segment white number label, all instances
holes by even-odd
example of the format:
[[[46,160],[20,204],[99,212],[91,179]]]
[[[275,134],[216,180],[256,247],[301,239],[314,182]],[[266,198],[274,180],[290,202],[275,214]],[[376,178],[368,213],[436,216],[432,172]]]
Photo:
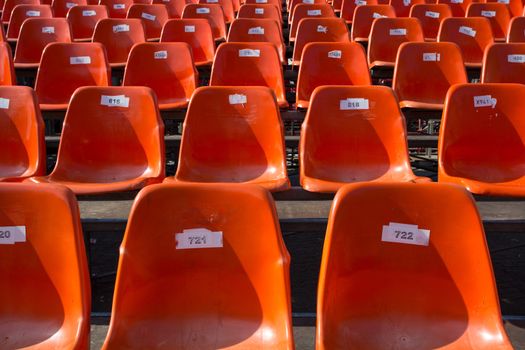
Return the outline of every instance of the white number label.
[[[495,17],[496,15],[496,11],[481,11],[481,16],[486,17]]]
[[[218,3],[218,0],[208,0],[205,2],[210,3]]]
[[[110,107],[125,107],[125,108],[129,107],[129,98],[124,95],[120,95],[112,96],[102,95],[101,98],[101,105],[104,105]]]
[[[390,222],[389,225],[383,225],[382,234],[382,241],[386,242],[408,244],[425,246],[429,246],[430,230],[419,229],[417,225],[396,223],[394,222]]]
[[[184,30],[187,33],[194,33],[196,30],[194,25],[185,25]]]
[[[405,6],[410,6],[411,2],[411,0],[403,0],[404,7]]]
[[[66,4],[66,8],[70,9],[71,8],[76,6],[79,4],[68,2]]]
[[[113,26],[113,31],[114,33],[123,32],[129,32],[130,28],[129,29],[129,25],[125,24],[121,24],[119,25]]]
[[[402,36],[407,34],[407,32],[406,28],[397,28],[395,29],[390,29],[389,34],[390,32],[390,36]]]
[[[368,110],[369,108],[369,100],[364,98],[348,98],[344,100],[340,100],[340,110]]]
[[[508,55],[508,62],[513,63],[524,63],[525,61],[525,55],[515,54],[510,54],[512,55]]]
[[[355,3],[357,5],[366,5],[367,3],[367,1],[365,0],[356,0]]]
[[[55,27],[42,27],[42,33],[53,34],[55,33]]]
[[[264,14],[264,8],[255,8],[255,14]]]
[[[423,53],[423,61],[440,61],[440,54],[438,53]]]
[[[121,10],[126,8],[126,5],[124,4],[115,4],[114,3],[113,8],[117,10]]]
[[[438,19],[440,17],[440,13],[431,11],[426,11],[425,14],[426,18],[427,17]]]
[[[327,33],[328,31],[328,27],[326,26],[318,25],[317,28],[317,32],[322,33]]]
[[[250,35],[263,35],[264,33],[264,28],[260,27],[255,27],[253,28],[249,28],[248,33]]]
[[[469,36],[474,37],[476,36],[476,32],[473,28],[466,26],[460,26],[459,31],[461,33]]]
[[[71,65],[86,64],[91,64],[91,58],[88,56],[77,56],[73,57],[70,57],[70,63]]]
[[[10,99],[2,98],[0,98],[0,109],[9,109]]]
[[[27,11],[26,14],[27,17],[37,17],[41,15],[41,12],[39,11]]]
[[[156,17],[156,16],[146,13],[142,13],[141,16],[144,20],[145,19],[152,21],[155,21]]]
[[[197,8],[196,11],[197,14],[208,14],[210,13],[210,9],[206,7],[202,8]]]
[[[500,0],[496,1],[499,3],[508,4],[506,5],[510,4],[510,0]]]
[[[96,11],[92,10],[85,10],[82,12],[82,16],[86,17],[95,16],[96,16]]]
[[[247,96],[242,94],[231,94],[233,95],[229,95],[229,103],[233,105],[236,104],[246,104],[247,102]]]
[[[308,10],[307,13],[308,16],[320,16],[321,14],[321,10]]]
[[[239,50],[239,57],[260,57],[260,50],[256,49],[255,50],[251,49],[243,49]]]
[[[154,53],[154,59],[166,59],[168,58],[168,54],[167,51],[157,51],[155,52]]]
[[[176,245],[176,249],[187,249],[210,248],[223,248],[223,233],[220,231],[214,232],[209,230],[205,228],[197,228],[195,229],[187,229],[180,233],[175,233]]]
[[[268,0],[256,0],[256,3],[264,3],[262,4],[268,3]]]
[[[490,107],[495,108],[495,107],[497,103],[497,99],[492,97],[491,95],[484,95],[480,96],[475,96],[473,97],[474,101],[474,107]]]
[[[0,228],[0,244],[14,244],[17,242],[26,242],[26,226],[5,226]]]
[[[463,0],[450,0],[451,3],[456,4],[462,4],[463,2]]]
[[[314,4],[314,0],[302,0],[302,3],[307,4]]]
[[[379,13],[374,12],[372,16],[374,19],[381,18],[386,18],[387,16],[379,14]]]
[[[332,58],[339,59],[342,57],[342,52],[343,51],[339,50],[328,51],[328,58]]]

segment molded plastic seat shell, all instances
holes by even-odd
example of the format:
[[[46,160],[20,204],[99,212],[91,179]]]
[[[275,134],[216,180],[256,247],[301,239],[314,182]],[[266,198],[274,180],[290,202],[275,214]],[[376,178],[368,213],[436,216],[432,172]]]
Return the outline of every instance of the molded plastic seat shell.
[[[388,4],[394,8],[396,15],[396,17],[409,17],[410,12],[412,7],[418,4],[425,4],[425,0],[390,0]]]
[[[341,12],[340,13],[340,17],[344,19],[347,23],[351,24],[353,20],[354,16],[355,10],[358,6],[373,5],[377,5],[379,1],[375,0],[364,0],[360,1],[356,0],[343,0],[340,8]]]
[[[8,41],[16,42],[18,39],[20,31],[22,24],[26,19],[33,18],[52,18],[52,11],[50,5],[18,5],[13,8],[7,30],[6,37]]]
[[[183,11],[186,4],[186,0],[152,0],[152,4],[162,4],[166,6],[168,13],[170,19],[180,19],[182,16]]]
[[[511,17],[508,10],[507,5],[500,3],[473,3],[468,6],[466,17],[484,17],[488,18],[491,24],[492,29],[494,37],[496,41],[506,41],[507,33]]]
[[[0,86],[11,85],[16,85],[16,79],[13,60],[10,45],[6,42],[0,42]]]
[[[99,5],[106,5],[108,10],[109,18],[119,18],[123,19],[127,17],[128,9],[134,4],[134,0],[99,0]]]
[[[37,0],[6,0],[4,4],[3,3],[3,8],[1,12],[1,20],[4,25],[10,24],[9,23],[10,19],[12,12],[12,11],[16,6],[21,5],[39,5],[41,1]]]
[[[455,17],[465,17],[467,10],[468,6],[476,0],[463,0],[459,1],[455,0],[437,0],[437,4],[443,4],[448,5],[452,12],[452,16]]]
[[[495,43],[487,48],[484,58],[481,80],[482,83],[516,83],[525,84],[525,67],[523,67],[523,59],[525,59],[525,43]]]
[[[74,41],[91,41],[95,27],[99,20],[108,18],[108,14],[107,7],[102,5],[82,5],[71,8],[66,17],[70,23],[72,36]]]
[[[133,4],[128,11],[127,18],[134,18],[141,19],[144,25],[146,37],[147,41],[159,41],[161,34],[162,29],[164,25],[169,18],[168,10],[165,5],[161,4]]]
[[[248,18],[273,19],[279,21],[281,24],[283,21],[282,16],[279,8],[271,4],[250,4],[246,3],[240,7],[239,11],[236,18]]]
[[[54,16],[55,17],[65,18],[69,10],[73,7],[81,5],[88,5],[87,0],[52,0],[52,4],[51,4]]]
[[[226,40],[226,25],[225,21],[224,14],[220,5],[214,4],[187,4],[184,9],[182,18],[202,18],[207,19],[211,27],[213,35],[214,40]]]
[[[232,22],[235,18],[235,12],[234,12],[232,0],[198,0],[199,5],[200,4],[218,4],[222,9],[224,14],[225,22],[228,24]]]
[[[395,11],[393,7],[389,5],[363,5],[357,7],[354,14],[351,31],[351,37],[353,41],[364,42],[368,42],[369,37],[372,26],[375,19],[379,18],[388,17],[392,18],[396,17]]]
[[[449,6],[445,4],[415,4],[411,9],[410,13],[410,17],[417,18],[420,22],[424,35],[426,41],[435,41],[437,37],[439,31],[440,25],[444,19],[452,17],[452,13]]]
[[[295,7],[292,17],[290,30],[289,33],[289,41],[294,42],[296,36],[299,23],[301,19],[306,18],[335,17],[332,7],[326,3],[321,4],[300,4]]]

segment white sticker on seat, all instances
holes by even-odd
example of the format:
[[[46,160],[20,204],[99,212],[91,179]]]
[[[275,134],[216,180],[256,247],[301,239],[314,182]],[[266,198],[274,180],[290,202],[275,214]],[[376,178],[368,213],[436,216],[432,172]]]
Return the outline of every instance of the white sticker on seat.
[[[496,15],[496,11],[481,11],[481,16],[486,17],[495,17]]]
[[[256,0],[256,3],[261,3],[265,4],[268,3],[268,0]]]
[[[41,12],[39,11],[27,11],[26,14],[27,17],[37,17],[41,15]]]
[[[255,14],[264,14],[264,8],[255,8]]]
[[[187,33],[192,33],[196,31],[195,26],[196,25],[185,25],[184,27],[184,31]]]
[[[12,245],[18,242],[26,242],[26,226],[2,226],[0,229],[0,244],[8,244]]]
[[[70,57],[70,64],[72,65],[87,64],[91,64],[91,60],[90,56],[72,56],[74,57]]]
[[[462,4],[463,2],[463,0],[450,0],[451,3],[456,4]]]
[[[125,9],[126,7],[126,5],[124,4],[115,4],[114,3],[113,8],[118,10],[121,9]]]
[[[75,3],[67,2],[66,4],[66,8],[70,9],[71,8],[76,6],[79,4]]]
[[[440,61],[440,54],[438,53],[423,53],[423,61]]]
[[[101,100],[100,104],[105,106],[112,107],[125,107],[125,108],[129,107],[129,98],[124,95],[114,95],[116,96],[101,95]]]
[[[380,18],[384,18],[388,17],[386,15],[382,15],[378,13],[374,12],[372,16],[375,19]]]
[[[339,50],[328,51],[328,58],[333,58],[340,59],[342,56],[342,52],[343,51]]]
[[[431,11],[426,11],[425,14],[426,18],[427,17],[438,19],[440,17],[440,13]]]
[[[2,98],[0,98],[0,109],[9,109],[10,99]]]
[[[508,62],[511,63],[524,63],[525,61],[525,55],[519,54],[510,54],[512,55],[508,55]]]
[[[154,53],[154,59],[166,59],[168,58],[168,54],[167,51],[157,51],[155,52]]]
[[[308,16],[320,16],[322,14],[321,11],[322,10],[308,10],[307,13]]]
[[[390,32],[390,36],[397,36],[406,35],[407,33],[407,32],[406,28],[397,28],[393,29],[390,29],[389,34]]]
[[[212,3],[212,4],[220,2],[217,0],[206,0],[206,3]]]
[[[246,104],[247,102],[247,96],[242,94],[231,94],[233,95],[229,95],[229,103],[233,105],[234,104]]]
[[[239,50],[239,57],[260,57],[260,50],[256,49],[243,49]]]
[[[208,14],[210,13],[210,9],[206,7],[202,8],[201,6],[201,8],[197,8],[196,11],[197,14]]]
[[[249,28],[248,33],[248,34],[253,35],[263,35],[264,33],[264,28],[260,27],[255,27],[253,28]]]
[[[492,97],[491,95],[484,95],[480,96],[475,96],[473,97],[474,101],[474,107],[490,107],[495,108],[495,107],[497,103],[497,99]]]
[[[367,1],[365,0],[355,0],[355,4],[358,5],[366,5],[367,3]]]
[[[368,110],[369,108],[369,100],[364,98],[348,98],[344,100],[340,100],[340,110]]]
[[[157,16],[148,13],[144,13],[144,11],[141,15],[142,18],[145,19],[152,21],[155,21],[156,17]]]
[[[96,11],[92,10],[86,10],[82,11],[82,16],[86,17],[95,16],[96,16]]]
[[[476,36],[476,32],[473,28],[466,26],[460,26],[459,31],[461,33],[469,36],[474,37]]]
[[[47,26],[46,27],[42,27],[42,33],[54,34],[55,32],[55,27]]]
[[[411,2],[411,0],[403,0],[404,7],[405,6],[410,6]]]
[[[188,249],[211,248],[223,248],[223,233],[220,231],[214,232],[209,230],[205,228],[197,228],[195,229],[187,229],[180,233],[175,233],[176,245],[176,249]]]
[[[326,26],[318,25],[317,28],[317,32],[323,33],[327,33],[328,31],[328,27]]]
[[[125,24],[121,24],[119,25],[113,26],[113,31],[114,33],[123,32],[129,32],[130,30],[130,29],[129,25]]]
[[[385,242],[408,244],[414,245],[429,246],[430,230],[423,229],[419,229],[417,225],[390,222],[389,225],[383,225],[382,234],[381,240]]]
[[[302,0],[302,3],[307,4],[314,4],[314,0]]]
[[[510,4],[510,0],[499,0],[496,2],[506,4]]]

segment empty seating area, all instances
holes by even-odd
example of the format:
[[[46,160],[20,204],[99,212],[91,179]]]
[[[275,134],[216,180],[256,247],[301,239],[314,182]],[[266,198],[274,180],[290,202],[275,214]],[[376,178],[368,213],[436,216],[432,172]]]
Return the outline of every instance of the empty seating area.
[[[1,0],[0,45],[0,349],[287,349],[321,350],[354,349],[525,349],[525,37],[525,3],[520,0]]]

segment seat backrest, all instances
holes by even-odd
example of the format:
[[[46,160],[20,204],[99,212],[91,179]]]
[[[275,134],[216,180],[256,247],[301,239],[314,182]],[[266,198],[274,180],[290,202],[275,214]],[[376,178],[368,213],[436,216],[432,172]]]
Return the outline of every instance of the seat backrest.
[[[523,12],[523,4],[521,0],[486,0],[487,3],[502,3],[506,5],[511,17],[522,16]]]
[[[1,149],[9,150],[9,152],[0,152],[0,181],[10,180],[15,181],[25,177],[44,174],[46,170],[46,150],[44,136],[44,124],[36,101],[36,97],[34,92],[31,88],[23,86],[0,86],[0,139]]]
[[[206,19],[199,19],[186,18],[182,19],[174,19],[168,20],[164,26],[161,36],[160,42],[185,42],[191,46],[194,62],[196,66],[210,64],[213,62],[215,51],[215,44],[210,24]]]
[[[525,67],[522,66],[525,61],[525,43],[496,43],[487,48],[483,61],[483,66],[481,80],[484,83],[516,83],[525,84]]]
[[[345,22],[343,19],[335,18],[304,18],[299,22],[293,54],[293,65],[299,65],[303,50],[305,45],[311,42],[350,42],[350,36]]]
[[[67,18],[71,27],[71,33],[74,40],[83,39],[90,39],[92,38],[95,27],[99,20],[108,18],[108,14],[107,7],[102,5],[81,5],[73,7],[68,13]]]
[[[317,4],[324,4],[328,3],[324,0],[291,0],[288,4],[288,11],[289,15],[293,15],[294,12],[296,7],[297,6],[301,4],[306,4],[310,5]],[[292,16],[289,16],[289,21],[287,22],[291,23]]]
[[[395,62],[399,46],[405,42],[423,42],[424,38],[423,31],[418,19],[405,17],[403,18],[378,18],[373,22],[370,34],[368,48],[368,61],[370,65],[374,65],[374,62],[379,61],[394,64]]]
[[[199,2],[197,3],[204,4],[216,4],[220,5],[223,11],[225,18],[226,23],[231,23],[235,17],[232,0],[199,0]]]
[[[12,54],[10,46],[7,42],[0,42],[0,86],[9,85],[16,85],[16,78],[13,61]]]
[[[283,22],[280,10],[276,6],[272,4],[248,4],[246,3],[240,7],[237,18],[248,18],[273,19],[278,21],[281,23]]]
[[[144,25],[146,37],[148,40],[159,39],[161,34],[162,28],[165,23],[169,18],[169,15],[166,6],[162,4],[133,4],[128,11],[127,18],[134,18],[141,19]]]
[[[123,64],[127,61],[128,55],[133,45],[137,43],[145,42],[146,40],[144,28],[142,21],[138,19],[112,19],[102,19],[97,24],[93,36],[93,42],[97,42],[101,43],[105,46],[109,63],[115,64]]]
[[[291,25],[289,33],[289,39],[295,40],[296,35],[299,23],[301,19],[310,17],[314,18],[325,17],[336,17],[332,8],[330,4],[326,3],[318,4],[300,4],[295,6],[294,11],[292,17]]]
[[[74,348],[85,349],[89,348],[90,309],[91,299],[89,275],[78,206],[75,195],[63,186],[20,184],[0,184],[0,227],[1,235],[0,254],[2,258],[0,269],[0,299],[0,333],[10,336],[3,336],[2,347],[6,349],[18,349],[27,347],[54,348]]]
[[[353,20],[355,10],[358,6],[371,5],[376,5],[378,4],[377,0],[343,0],[342,2],[340,16],[342,18],[346,20],[344,21],[351,23]]]
[[[18,40],[20,29],[24,21],[29,18],[53,18],[52,11],[50,5],[17,5],[12,10],[6,36],[8,40]]]
[[[166,7],[168,11],[169,18],[181,18],[186,1],[184,0],[152,0],[152,4],[164,4]]]
[[[525,42],[525,16],[521,16],[517,17],[513,17],[509,24],[509,28],[507,38],[507,42],[511,43],[512,42]]]
[[[370,75],[364,50],[360,44],[352,42],[350,43],[336,42],[330,43],[314,42],[306,45],[303,51],[297,82],[297,95],[296,102],[298,107],[303,108],[307,107],[312,93],[318,86],[329,85],[371,85]]]
[[[523,177],[523,165],[525,161],[525,147],[522,141],[525,134],[525,122],[523,118],[522,106],[525,99],[525,86],[521,84],[512,84],[487,84],[457,85],[450,90],[446,101],[439,138],[439,181],[445,180],[445,175],[467,178],[475,181],[493,183],[510,181]]]
[[[437,0],[438,5],[439,4],[445,4],[449,6],[451,10],[453,18],[454,17],[463,17],[466,15],[468,6],[476,0]]]
[[[393,83],[393,88],[397,96],[400,101],[409,100],[427,103],[443,104],[447,91],[453,84],[466,83],[467,79],[460,48],[456,44],[448,42],[432,43],[409,42],[401,45],[399,49],[394,72]]]
[[[276,6],[280,10],[282,7],[282,2],[279,0],[245,0],[244,4],[255,4],[260,5],[271,4]]]
[[[41,1],[37,0],[6,0],[4,4],[1,16],[1,21],[5,24],[6,24],[10,21],[11,13],[15,6],[22,5],[39,5]]]
[[[134,4],[134,0],[99,0],[99,4],[107,6],[109,18],[122,18],[122,19],[126,18],[129,8]]]
[[[221,40],[226,38],[226,26],[224,14],[222,9],[220,5],[214,4],[187,4],[184,9],[182,18],[202,18],[207,19],[210,24],[213,34],[214,40]]]
[[[53,10],[54,17],[66,17],[67,14],[69,10],[73,7],[81,5],[88,5],[86,0],[53,0],[51,5]]]
[[[16,63],[24,63],[39,64],[42,53],[47,44],[55,42],[71,42],[70,28],[69,24],[65,18],[29,18],[23,22],[20,30],[19,39],[16,47],[14,61]]]
[[[244,18],[240,19],[237,19],[232,22],[228,35],[227,42],[269,42],[274,44],[278,51],[281,62],[285,63],[286,57],[286,50],[283,39],[280,22],[270,19],[255,19]]]
[[[415,5],[418,4],[425,4],[425,0],[390,0],[389,3],[394,9],[397,17],[408,17],[410,13],[411,8]]]
[[[181,144],[178,166],[175,179],[183,181],[200,182],[244,182],[257,181],[261,183],[279,179],[287,179],[287,174],[284,147],[283,127],[274,93],[269,88],[253,86],[240,87],[210,86],[197,89],[190,102],[186,116]]]
[[[410,17],[417,18],[420,22],[424,35],[425,39],[430,40],[436,40],[440,26],[442,21],[447,18],[452,17],[452,13],[449,6],[445,4],[415,4],[411,9],[410,13]]]
[[[487,18],[479,17],[470,17],[462,18],[452,17],[446,19],[442,22],[438,37],[438,42],[454,42],[459,46],[462,52],[463,59],[465,63],[472,63],[481,64],[486,47],[490,46],[494,41],[490,22]]]
[[[77,89],[71,98],[65,119],[59,146],[56,165],[50,176],[65,181],[96,183],[105,183],[123,181],[141,176],[160,179],[164,178],[164,126],[158,110],[155,96],[152,90],[146,87],[128,87],[85,87]]]
[[[42,57],[36,79],[35,86],[35,91],[38,97],[40,104],[67,104],[71,98],[76,89],[83,86],[106,86],[110,85],[111,79],[111,73],[105,50],[103,45],[99,43],[52,43],[45,48]]]
[[[368,41],[372,25],[375,19],[388,17],[392,18],[396,17],[395,11],[393,7],[389,5],[362,5],[355,9],[354,16],[351,31],[351,36],[352,40],[357,41]]]
[[[483,227],[473,199],[466,191],[456,186],[442,184],[361,183],[345,186],[337,194],[330,212],[321,265],[317,303],[317,349],[349,348],[364,349],[383,349],[397,343],[403,348],[432,349],[449,347],[485,349],[512,349],[502,323],[495,283]],[[488,336],[479,336],[480,332]]]
[[[192,184],[164,184],[150,186],[142,191],[135,201],[122,245],[114,297],[111,323],[103,349],[132,347],[153,348],[158,347],[158,339],[162,339],[164,346],[174,349],[187,342],[188,337],[194,337],[191,345],[199,349],[223,348],[236,349],[256,348],[293,349],[289,271],[289,255],[283,242],[273,201],[268,192],[258,186],[231,184],[212,185]],[[135,337],[139,329],[147,330],[148,336]],[[149,286],[146,290],[137,290],[145,283]],[[147,302],[153,298],[159,303]],[[188,299],[200,301],[188,303]]]
[[[511,17],[510,16],[509,11],[506,5],[502,3],[473,3],[468,6],[466,17],[484,17],[488,18],[491,24],[493,33],[495,40],[500,40],[502,41],[506,39],[509,25]]]

